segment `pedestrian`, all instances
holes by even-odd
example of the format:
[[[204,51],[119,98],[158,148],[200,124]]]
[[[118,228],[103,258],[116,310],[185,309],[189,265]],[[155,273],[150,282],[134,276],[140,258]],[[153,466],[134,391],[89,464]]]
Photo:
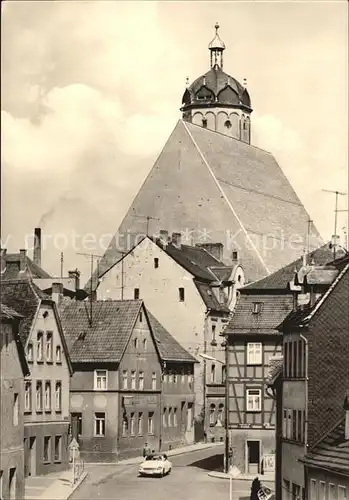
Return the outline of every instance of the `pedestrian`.
[[[143,457],[146,458],[150,453],[150,449],[147,442],[146,442],[143,448]]]
[[[258,500],[258,492],[261,488],[261,483],[258,477],[256,477],[253,481],[252,483],[251,490],[250,500]]]

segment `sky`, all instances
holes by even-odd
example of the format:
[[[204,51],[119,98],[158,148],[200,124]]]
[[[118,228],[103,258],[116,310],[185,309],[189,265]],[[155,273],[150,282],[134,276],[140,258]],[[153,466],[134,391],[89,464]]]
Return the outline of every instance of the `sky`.
[[[181,115],[179,110],[187,76],[192,81],[209,69],[208,44],[214,35],[214,23],[220,22],[220,35],[226,45],[224,70],[242,82],[245,77],[252,102],[252,143],[273,153],[325,240],[332,236],[334,221],[334,195],[321,191],[327,189],[348,192],[348,2],[344,1],[198,2],[75,1],[47,2],[15,1],[2,2],[1,132],[2,247],[12,252],[31,244],[28,236],[39,225],[47,237],[43,255],[43,268],[56,275],[60,269],[60,252],[64,251],[64,269],[77,267],[83,271],[82,281],[88,280],[88,260],[76,252],[102,254],[165,143]],[[348,218],[347,212],[338,212],[338,232],[344,241],[344,227]],[[339,196],[339,209],[344,210],[348,207],[348,196]]]

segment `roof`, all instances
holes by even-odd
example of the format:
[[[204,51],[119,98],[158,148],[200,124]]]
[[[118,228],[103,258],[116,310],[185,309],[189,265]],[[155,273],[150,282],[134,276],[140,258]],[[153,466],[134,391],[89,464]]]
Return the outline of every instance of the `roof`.
[[[15,340],[18,354],[19,361],[22,369],[23,377],[30,375],[29,367],[27,362],[23,345],[20,340],[19,333],[14,329],[15,336]],[[1,312],[1,322],[6,321],[11,323],[20,321],[24,317],[15,311],[2,303],[0,304]],[[0,332],[3,333],[3,329],[1,327]]]
[[[207,308],[216,311],[220,311],[228,313],[231,311],[228,306],[224,304],[220,304],[213,291],[211,286],[207,283],[203,283],[197,280],[194,280],[194,284],[196,285],[197,289]]]
[[[295,285],[301,284],[308,285],[331,285],[339,273],[339,272],[335,267],[313,266],[310,265],[303,268],[296,274]]]
[[[25,346],[30,333],[33,322],[36,316],[36,313],[42,299],[50,300],[50,298],[46,295],[33,283],[28,279],[23,280],[16,280],[2,281],[0,286],[2,303],[11,308],[15,309],[17,313],[21,314],[23,318],[20,324],[19,332],[21,341]]]
[[[273,356],[269,359],[268,372],[267,378],[266,380],[268,385],[273,385],[279,376],[281,376],[283,372],[283,356]]]
[[[293,296],[290,294],[253,294],[255,295],[241,293],[239,297],[233,314],[225,330],[225,334],[279,334],[278,326],[293,309]],[[257,314],[253,313],[254,303],[261,303],[261,311]]]
[[[287,289],[288,285],[294,278],[295,274],[295,270],[299,270],[303,265],[303,256],[292,262],[266,277],[253,283],[246,285],[243,289],[243,291],[256,290],[264,290],[278,289],[282,290]],[[323,266],[332,262],[333,260],[333,250],[330,249],[328,244],[326,244],[309,253],[307,260],[315,262],[316,266]]]
[[[163,361],[172,362],[182,362],[197,363],[197,360],[182,347],[175,339],[159,322],[152,314],[147,308],[148,319],[159,351],[160,356]]]
[[[255,280],[272,273],[298,258],[301,246],[294,245],[294,235],[304,235],[305,240],[307,223],[309,216],[275,159],[270,153],[228,136],[180,120],[177,124],[128,211],[99,264],[100,276],[120,259],[120,250],[126,252],[133,248],[140,234],[147,234],[147,220],[139,216],[149,214],[149,234],[154,235],[165,228],[170,232],[182,232],[189,231],[196,242],[220,242],[224,244],[224,258],[231,261],[231,249],[234,242],[239,250],[239,261],[248,279]],[[312,249],[323,243],[319,234],[314,227],[309,245]]]
[[[345,419],[343,418],[329,433],[308,452],[302,461],[307,466],[322,469],[343,475],[349,477],[349,440],[345,438]]]
[[[1,320],[5,319],[6,320],[19,320],[24,317],[15,311],[9,307],[4,304],[1,303]]]
[[[26,255],[26,268],[24,272],[20,272],[19,264],[20,262],[20,253],[6,253],[3,258],[5,259],[6,263],[6,267],[5,271],[1,274],[2,280],[16,280],[26,278],[50,278],[50,275],[39,266],[32,260]]]

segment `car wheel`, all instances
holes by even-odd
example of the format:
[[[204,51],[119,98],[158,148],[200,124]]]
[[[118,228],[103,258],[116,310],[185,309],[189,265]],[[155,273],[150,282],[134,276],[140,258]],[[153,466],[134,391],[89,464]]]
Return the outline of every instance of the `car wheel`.
[[[163,469],[162,472],[161,477],[164,477],[165,475],[165,469]]]

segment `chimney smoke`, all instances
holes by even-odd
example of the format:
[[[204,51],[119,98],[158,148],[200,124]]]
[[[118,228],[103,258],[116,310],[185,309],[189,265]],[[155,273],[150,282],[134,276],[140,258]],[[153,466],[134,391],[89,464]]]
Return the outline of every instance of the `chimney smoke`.
[[[172,245],[180,249],[181,247],[181,233],[174,233],[176,232],[172,233]]]

